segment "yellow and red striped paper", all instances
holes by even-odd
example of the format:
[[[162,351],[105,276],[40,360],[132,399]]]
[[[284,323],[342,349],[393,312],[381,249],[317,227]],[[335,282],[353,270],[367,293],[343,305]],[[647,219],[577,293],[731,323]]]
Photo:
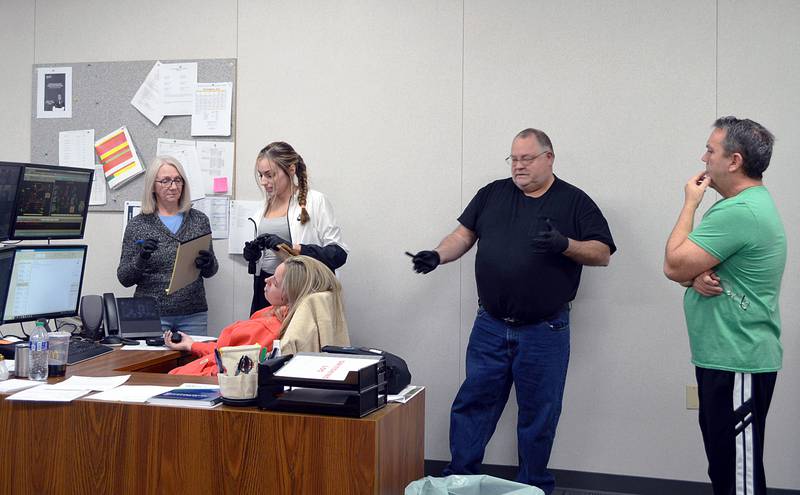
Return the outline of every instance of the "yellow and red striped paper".
[[[127,128],[124,126],[95,141],[95,150],[102,164],[104,172],[109,188],[113,189],[143,172],[144,170],[138,158]]]

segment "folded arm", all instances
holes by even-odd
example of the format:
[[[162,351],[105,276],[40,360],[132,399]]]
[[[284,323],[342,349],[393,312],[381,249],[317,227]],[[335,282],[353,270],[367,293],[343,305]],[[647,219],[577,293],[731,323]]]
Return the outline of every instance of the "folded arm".
[[[668,279],[690,286],[694,278],[718,265],[720,261],[692,241],[688,237],[693,227],[694,215],[698,205],[687,201],[682,209],[677,222],[668,239],[665,251],[664,272]]]

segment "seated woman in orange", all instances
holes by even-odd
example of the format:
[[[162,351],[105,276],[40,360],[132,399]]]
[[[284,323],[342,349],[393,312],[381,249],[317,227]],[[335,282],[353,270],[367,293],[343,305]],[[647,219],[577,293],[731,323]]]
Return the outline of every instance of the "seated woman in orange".
[[[278,266],[273,276],[267,278],[264,291],[266,299],[273,305],[254,313],[249,320],[237,321],[223,329],[216,342],[196,342],[181,331],[182,340],[178,343],[172,343],[170,330],[164,333],[165,345],[172,349],[192,352],[199,358],[185,365],[171,370],[170,374],[205,376],[215,376],[218,372],[213,350],[221,347],[258,344],[271,350],[274,339],[286,337],[288,342],[281,348],[293,353],[301,350],[318,351],[321,345],[349,345],[349,339],[341,301],[341,286],[333,273],[319,261],[306,256],[290,257]],[[311,303],[321,297],[328,302],[320,312],[318,303]],[[312,316],[305,308],[314,307]]]

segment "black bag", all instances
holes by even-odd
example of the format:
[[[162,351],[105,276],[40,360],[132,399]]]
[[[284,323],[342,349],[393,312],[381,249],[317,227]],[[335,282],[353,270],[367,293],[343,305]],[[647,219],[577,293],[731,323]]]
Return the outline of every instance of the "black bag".
[[[405,361],[400,357],[388,352],[378,349],[363,347],[358,348],[354,347],[344,347],[327,345],[322,347],[321,351],[329,353],[384,356],[386,366],[386,372],[387,390],[389,394],[397,394],[410,384],[411,378],[411,374]]]

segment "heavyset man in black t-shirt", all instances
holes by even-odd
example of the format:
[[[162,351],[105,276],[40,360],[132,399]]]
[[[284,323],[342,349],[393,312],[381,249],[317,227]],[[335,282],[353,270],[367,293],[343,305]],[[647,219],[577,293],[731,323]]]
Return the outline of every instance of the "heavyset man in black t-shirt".
[[[511,165],[511,178],[495,181],[481,188],[458,219],[460,225],[432,251],[422,251],[413,256],[414,271],[428,273],[439,265],[459,259],[478,241],[475,267],[479,306],[467,349],[465,379],[454,401],[451,412],[450,445],[452,459],[443,474],[477,474],[487,445],[508,399],[511,385],[515,385],[518,407],[519,482],[536,485],[549,494],[554,489],[554,478],[547,468],[560,411],[569,357],[569,304],[576,294],[583,265],[605,266],[616,249],[608,225],[599,208],[585,192],[553,175],[554,151],[549,137],[538,129],[524,129],[514,138],[507,162]]]

